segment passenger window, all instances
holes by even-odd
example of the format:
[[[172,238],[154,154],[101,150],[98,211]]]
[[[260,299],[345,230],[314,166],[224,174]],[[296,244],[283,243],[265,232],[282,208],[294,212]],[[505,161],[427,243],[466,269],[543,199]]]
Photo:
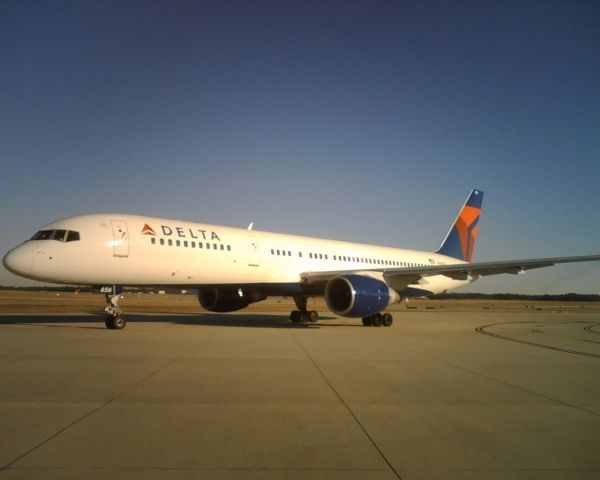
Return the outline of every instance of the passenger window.
[[[213,244],[213,249],[216,250],[218,249],[218,245],[216,244],[217,243]]]
[[[184,241],[183,244],[184,247],[188,247],[188,241]]]
[[[168,241],[168,245],[171,246],[173,245],[172,239],[169,239]]]
[[[220,246],[220,250],[223,251],[225,247],[222,243]]]
[[[288,251],[288,256],[292,256],[291,251]]]
[[[161,238],[160,241],[160,245],[164,245],[165,242],[163,238]]]
[[[227,251],[231,251],[231,246],[229,245],[227,245]]]
[[[176,246],[179,247],[180,245],[180,240],[176,240]]]
[[[274,255],[275,251],[274,253],[274,249],[271,249],[271,255]]]
[[[191,247],[194,248],[195,248],[195,243],[193,240],[191,243]]]
[[[278,256],[281,254],[280,250],[279,249],[276,251]]]
[[[153,246],[156,242],[156,240],[153,236],[151,239],[151,244],[153,244]]]

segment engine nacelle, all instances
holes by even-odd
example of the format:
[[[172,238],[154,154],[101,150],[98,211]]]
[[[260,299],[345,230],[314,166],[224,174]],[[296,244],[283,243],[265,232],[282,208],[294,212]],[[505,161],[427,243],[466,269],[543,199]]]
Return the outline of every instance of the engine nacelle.
[[[328,281],[325,290],[325,299],[330,310],[338,315],[346,317],[367,317],[383,310],[389,305],[399,300],[399,295],[383,281],[369,276],[353,274],[352,275],[338,276],[334,277]]]
[[[266,299],[267,295],[262,293],[253,291],[249,292],[238,289],[203,288],[198,290],[198,300],[202,307],[208,311],[221,313],[230,312],[242,309],[253,303]]]

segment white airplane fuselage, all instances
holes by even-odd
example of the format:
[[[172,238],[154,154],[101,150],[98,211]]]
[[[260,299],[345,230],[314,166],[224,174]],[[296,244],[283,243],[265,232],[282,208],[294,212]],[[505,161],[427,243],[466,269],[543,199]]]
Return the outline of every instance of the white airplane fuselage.
[[[79,239],[74,241],[42,240],[28,240],[9,253],[5,259],[6,266],[20,275],[35,280],[75,285],[180,286],[260,286],[269,294],[290,294],[314,291],[305,287],[301,279],[302,272],[337,271],[363,271],[374,277],[381,276],[381,270],[396,268],[453,264],[459,263],[457,259],[436,253],[257,231],[127,214],[93,214],[67,218],[42,227],[41,231],[69,231],[78,233]],[[407,290],[407,294],[428,295],[443,292],[468,284],[470,280],[455,280],[442,275],[435,275]]]

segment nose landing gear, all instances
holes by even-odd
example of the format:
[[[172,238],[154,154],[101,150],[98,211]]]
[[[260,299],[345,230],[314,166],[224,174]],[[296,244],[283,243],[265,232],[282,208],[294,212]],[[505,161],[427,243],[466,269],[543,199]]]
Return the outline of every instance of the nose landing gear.
[[[115,285],[112,286],[102,287],[101,292],[105,294],[106,303],[105,310],[107,317],[105,321],[105,324],[108,329],[123,329],[126,325],[126,320],[121,314],[119,304],[120,296],[122,289]]]

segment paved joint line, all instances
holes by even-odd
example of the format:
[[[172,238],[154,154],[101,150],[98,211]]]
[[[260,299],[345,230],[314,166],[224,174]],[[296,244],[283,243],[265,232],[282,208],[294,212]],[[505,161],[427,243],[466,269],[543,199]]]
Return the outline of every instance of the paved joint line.
[[[0,471],[4,470],[47,443],[55,438],[62,433],[78,423],[102,409],[114,401],[114,398],[112,398],[78,418],[66,426],[56,432],[16,458],[11,461],[0,468]]]
[[[313,364],[317,371],[345,408],[373,446],[394,474],[398,480],[402,480],[399,474],[388,459],[361,422],[351,408],[332,384],[314,359],[302,344],[292,330],[288,330],[294,339],[308,358]]]
[[[441,359],[432,357],[419,352],[411,351],[412,353],[432,361],[441,363],[448,366],[480,377],[515,389],[546,400],[586,413],[596,416],[600,416],[600,413],[575,405],[571,404],[525,388],[519,386],[490,376],[477,371],[466,368]],[[384,339],[382,339],[384,343],[393,344]]]
[[[571,408],[596,416],[600,416],[600,413],[575,405],[559,400],[537,392],[498,379],[467,368],[461,367],[445,361],[440,361],[449,366],[481,377],[487,380],[493,381],[498,383],[544,399],[561,405],[567,407]]]
[[[75,420],[28,450],[0,468],[0,471],[5,470],[17,462],[52,440],[67,430],[109,405],[117,399],[127,393],[152,377],[175,361],[176,357],[171,359],[146,376],[126,389],[90,411]]]
[[[0,468],[1,472],[44,445],[75,425],[99,411],[101,410],[116,400],[148,380],[169,366],[182,356],[178,356],[170,359],[162,365],[135,383],[102,404],[83,415],[50,436],[27,451]],[[216,335],[216,332],[207,337],[203,343],[206,343]],[[195,345],[186,350],[187,351],[197,348],[199,346]]]

